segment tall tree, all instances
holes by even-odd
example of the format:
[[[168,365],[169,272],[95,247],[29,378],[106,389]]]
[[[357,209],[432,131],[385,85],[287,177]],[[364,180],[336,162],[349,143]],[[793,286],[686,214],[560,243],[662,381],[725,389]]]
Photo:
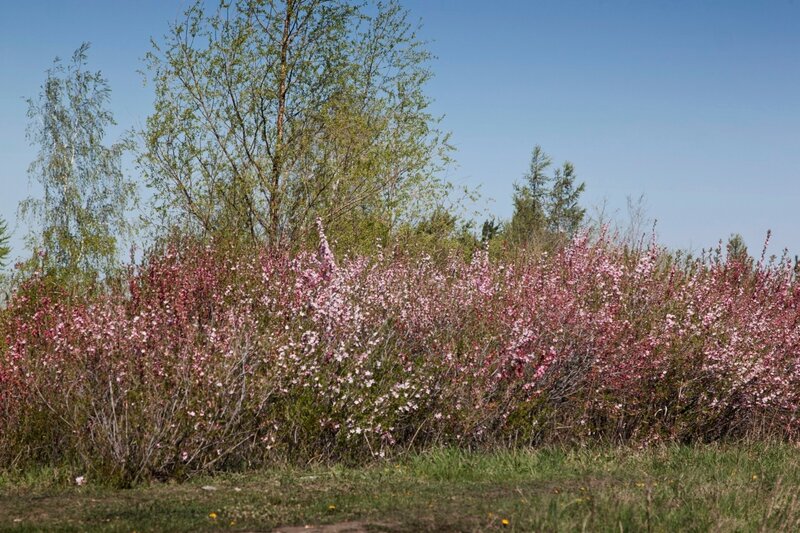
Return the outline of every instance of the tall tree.
[[[430,101],[422,89],[432,75],[427,65],[431,57],[407,20],[407,13],[395,3],[380,4],[372,11],[346,0],[234,0],[208,12],[203,1],[198,0],[147,57],[156,89],[155,111],[148,119],[144,136],[146,148],[140,161],[158,200],[158,209],[169,220],[191,224],[203,234],[240,235],[253,240],[277,241],[294,238],[308,229],[319,215],[329,228],[342,218],[378,217],[389,225],[410,205],[416,191],[440,185],[431,177],[447,157],[449,146],[429,109]]]
[[[550,176],[547,171],[552,164],[551,158],[542,150],[541,146],[536,145],[532,151],[530,165],[522,184],[516,184],[513,197],[514,211],[512,218],[503,231],[505,238],[515,245],[527,245],[533,243],[547,243],[565,236],[573,235],[583,220],[586,211],[579,204],[579,199],[585,188],[585,183],[576,184],[577,179],[573,165],[567,161]]]
[[[67,273],[92,276],[107,271],[117,263],[117,240],[130,229],[125,213],[134,200],[135,185],[124,177],[121,165],[122,154],[130,145],[125,141],[106,146],[103,142],[107,128],[116,124],[107,106],[111,92],[108,83],[100,71],[94,72],[87,69],[88,43],[84,43],[74,53],[70,62],[65,66],[57,57],[47,74],[39,96],[28,100],[28,137],[32,145],[39,147],[38,155],[29,168],[29,177],[41,186],[44,197],[27,199],[20,204],[21,214],[33,221],[28,243],[45,251],[46,266]]]
[[[565,162],[561,168],[555,170],[552,188],[549,195],[549,202],[547,219],[549,230],[555,234],[571,236],[577,231],[585,215],[585,209],[580,206],[578,201],[585,188],[585,183],[576,183],[577,177],[574,170],[574,166],[569,162]]]
[[[546,230],[547,212],[547,199],[550,192],[550,178],[546,173],[552,162],[551,158],[542,150],[541,146],[536,145],[532,151],[529,168],[523,179],[523,184],[514,184],[514,194],[513,198],[514,212],[505,232],[507,238],[515,244],[525,244],[538,238]]]

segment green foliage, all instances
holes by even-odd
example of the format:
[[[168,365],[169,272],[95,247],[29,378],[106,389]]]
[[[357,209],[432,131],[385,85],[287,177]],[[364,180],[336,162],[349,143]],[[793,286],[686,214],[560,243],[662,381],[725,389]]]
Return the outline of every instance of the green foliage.
[[[576,177],[573,165],[569,162],[565,162],[561,169],[556,169],[553,179],[553,186],[550,192],[548,218],[548,230],[557,235],[573,235],[579,228],[585,214],[585,209],[579,206],[578,201],[581,194],[585,189],[585,183],[576,184]]]
[[[503,234],[505,240],[514,246],[547,246],[565,237],[572,236],[580,226],[586,211],[579,206],[579,197],[586,187],[584,183],[576,184],[577,179],[573,165],[567,161],[550,176],[547,172],[552,164],[551,158],[542,150],[541,146],[536,145],[532,152],[530,166],[522,184],[516,184],[513,198],[514,212],[511,220],[504,229]]]
[[[434,237],[441,237],[453,235],[457,229],[458,217],[442,206],[438,206],[431,214],[431,215],[417,224],[415,229],[418,234]]]
[[[4,219],[0,218],[0,267],[8,266],[6,262],[11,251],[10,244],[10,236],[8,231],[8,227],[7,223]]]
[[[742,235],[738,234],[732,234],[729,239],[726,246],[727,257],[729,261],[747,262],[749,258],[748,250]]]
[[[552,162],[549,156],[537,144],[532,152],[529,170],[525,175],[523,184],[515,184],[513,200],[514,208],[514,214],[505,231],[505,238],[513,244],[518,245],[526,244],[540,238],[545,230],[547,218],[545,210],[550,178],[546,175],[546,171]]]
[[[42,251],[43,268],[64,278],[94,278],[99,274],[108,273],[117,264],[118,240],[131,229],[125,215],[135,198],[135,186],[124,177],[120,159],[130,143],[122,141],[106,147],[103,142],[107,128],[116,124],[111,113],[107,108],[110,94],[108,82],[100,73],[87,70],[88,44],[84,43],[75,52],[66,66],[57,58],[49,70],[39,96],[28,100],[29,129],[28,136],[31,143],[39,148],[38,155],[29,168],[30,180],[38,182],[43,191],[43,198],[29,198],[20,204],[20,213],[34,224],[28,238],[30,247]]]
[[[394,2],[378,5],[375,11],[345,0],[237,0],[210,11],[198,0],[147,56],[156,91],[155,107],[144,132],[145,150],[139,159],[149,183],[157,192],[157,209],[167,225],[187,225],[203,236],[234,235],[249,241],[296,242],[306,236],[316,217],[322,217],[333,239],[343,230],[345,241],[358,237],[368,241],[427,211],[443,193],[445,186],[432,176],[448,159],[447,136],[438,130],[423,88],[432,75],[427,66],[430,57],[402,9]]]
[[[560,447],[519,450],[466,451],[455,448],[439,449],[420,454],[410,453],[398,460],[352,465],[333,464],[274,465],[257,471],[226,473],[192,479],[183,484],[155,483],[130,489],[112,489],[89,475],[86,486],[75,486],[75,477],[86,473],[62,468],[31,470],[0,478],[0,494],[5,515],[14,518],[13,530],[30,531],[71,529],[85,531],[217,531],[227,529],[247,531],[300,530],[312,523],[316,530],[439,531],[796,531],[800,522],[800,507],[796,494],[800,478],[800,461],[794,444],[743,442],[732,446]],[[64,509],[71,509],[65,527]]]
[[[453,213],[452,209],[439,204],[429,214],[416,222],[403,224],[386,241],[394,250],[406,255],[417,256],[426,256],[437,260],[444,260],[455,254],[467,259],[481,246],[481,242],[474,233],[474,222],[464,219]]]
[[[486,243],[492,240],[499,235],[502,229],[502,224],[493,217],[484,221],[481,231],[481,242]]]

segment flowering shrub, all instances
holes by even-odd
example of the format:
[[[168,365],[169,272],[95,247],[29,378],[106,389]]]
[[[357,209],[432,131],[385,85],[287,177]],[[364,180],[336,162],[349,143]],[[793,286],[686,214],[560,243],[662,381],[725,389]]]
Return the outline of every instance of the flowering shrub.
[[[560,251],[514,262],[493,261],[482,251],[466,262],[455,255],[442,263],[379,250],[374,257],[335,259],[322,232],[319,252],[292,254],[270,249],[241,256],[207,246],[172,247],[129,270],[127,288],[71,300],[34,277],[18,289],[1,317],[6,340],[0,361],[0,459],[2,463],[71,461],[91,473],[125,481],[260,464],[273,460],[355,459],[441,444],[481,446],[598,440],[635,442],[713,440],[759,434],[795,439],[800,428],[800,289],[789,263],[713,258],[679,261],[655,244],[636,250],[620,248],[607,236],[581,235]]]

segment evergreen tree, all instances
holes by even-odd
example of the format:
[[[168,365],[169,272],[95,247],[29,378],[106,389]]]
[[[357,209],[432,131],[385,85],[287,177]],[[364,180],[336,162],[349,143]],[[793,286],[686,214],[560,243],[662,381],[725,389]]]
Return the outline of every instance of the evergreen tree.
[[[481,237],[481,242],[486,243],[490,241],[500,234],[502,228],[502,224],[498,221],[496,221],[492,216],[492,218],[485,220],[482,226]]]
[[[574,166],[567,161],[550,176],[547,172],[553,162],[538,144],[532,151],[530,166],[522,184],[515,184],[513,200],[514,212],[511,220],[504,230],[504,237],[514,245],[528,245],[535,243],[546,245],[576,232],[584,218],[585,209],[579,206],[579,199],[585,188],[585,183],[577,184]]]
[[[727,259],[729,261],[746,262],[749,257],[748,250],[742,235],[737,233],[731,235],[726,245]]]
[[[524,182],[520,184],[515,184],[513,200],[514,206],[514,213],[506,231],[506,237],[513,243],[519,245],[526,244],[540,236],[546,228],[547,217],[546,210],[548,197],[550,193],[550,179],[546,173],[552,162],[549,156],[542,150],[541,146],[537,145],[533,148],[528,172],[524,176]]]
[[[553,185],[548,198],[549,204],[547,218],[549,230],[555,234],[571,236],[578,230],[585,214],[585,210],[577,203],[585,188],[585,183],[576,184],[576,177],[573,164],[566,161],[560,169],[556,169],[553,179]]]

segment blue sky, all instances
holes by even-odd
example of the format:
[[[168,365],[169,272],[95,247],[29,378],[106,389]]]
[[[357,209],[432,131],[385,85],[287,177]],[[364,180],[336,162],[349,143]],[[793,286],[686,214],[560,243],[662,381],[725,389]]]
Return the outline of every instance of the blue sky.
[[[537,1],[405,0],[401,1],[423,24],[422,36],[431,40],[436,76],[429,88],[437,113],[445,114],[444,127],[452,132],[458,165],[447,173],[453,182],[481,188],[485,208],[500,217],[510,217],[513,185],[525,171],[532,146],[539,143],[556,161],[571,160],[587,186],[584,202],[589,207],[607,203],[610,210],[624,209],[626,197],[645,195],[649,216],[658,220],[659,240],[670,246],[698,251],[737,231],[742,234],[753,252],[758,251],[768,228],[773,230],[773,253],[785,248],[800,254],[800,103],[800,2],[777,0],[767,2],[709,1]],[[186,0],[73,0],[13,2],[0,1],[0,213],[13,222],[18,201],[36,191],[29,188],[25,169],[36,153],[25,141],[26,111],[24,97],[35,95],[54,56],[68,57],[82,41],[91,41],[90,65],[105,72],[113,89],[112,107],[121,129],[141,125],[150,110],[153,95],[138,73],[151,36],[158,38],[187,4]],[[18,226],[15,238],[17,248],[25,226]]]

